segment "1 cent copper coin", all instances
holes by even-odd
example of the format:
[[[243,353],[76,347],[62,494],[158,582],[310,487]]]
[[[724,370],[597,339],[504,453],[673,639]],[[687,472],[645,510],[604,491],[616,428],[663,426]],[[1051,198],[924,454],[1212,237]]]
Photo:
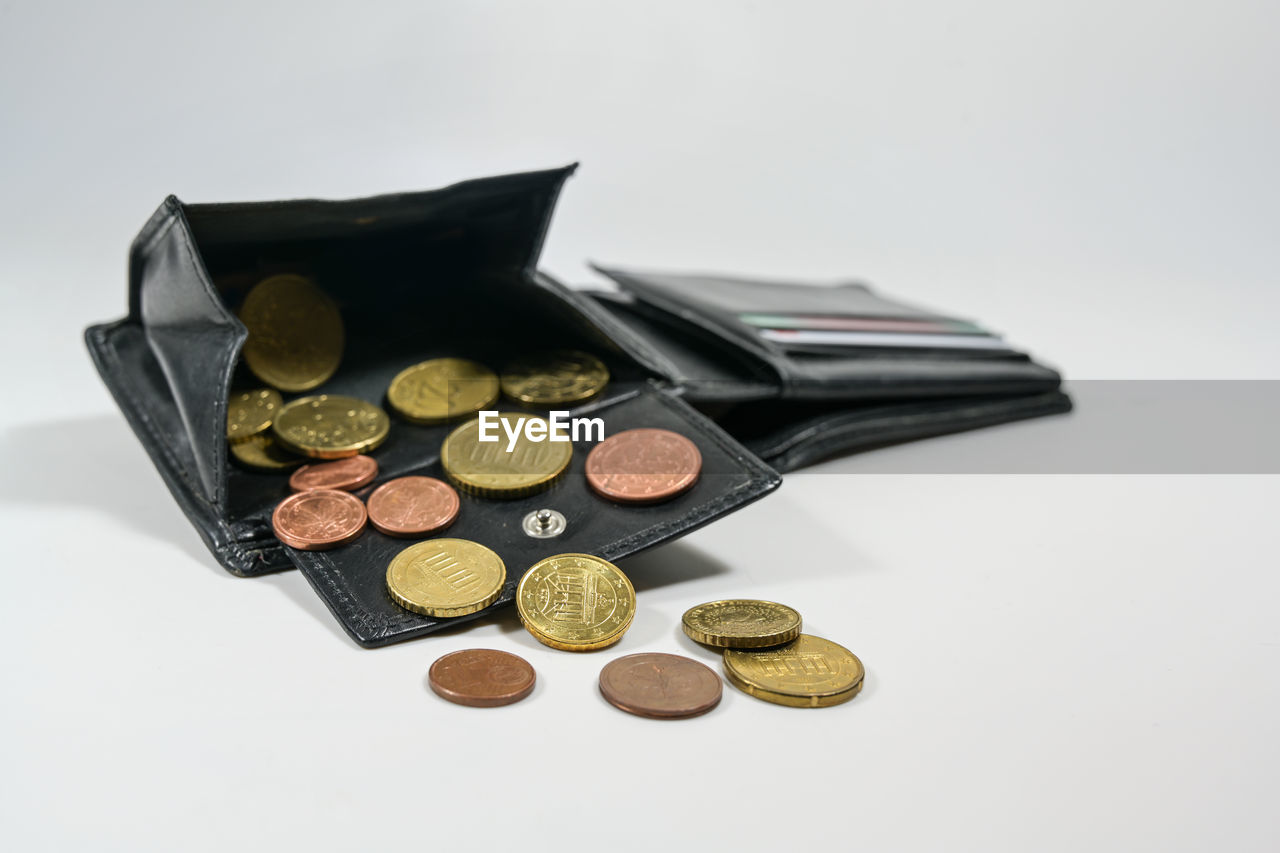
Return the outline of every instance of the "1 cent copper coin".
[[[702,466],[701,454],[693,442],[677,433],[661,429],[644,428],[624,431],[607,438],[592,449],[586,461],[586,477],[591,488],[604,497],[617,502],[641,504],[661,502],[675,497],[691,488],[697,482]]]
[[[323,550],[349,543],[358,537],[365,527],[367,515],[364,503],[358,498],[345,491],[317,489],[293,494],[280,503],[273,512],[272,521],[275,534],[285,545],[304,550]]]
[[[720,677],[710,668],[699,662],[682,656],[660,653],[640,653],[625,656],[612,661],[602,669],[599,681],[601,692],[606,700],[620,709],[636,715],[653,718],[680,718],[700,715],[714,708],[721,701],[722,685]]]
[[[305,491],[317,489],[331,489],[353,491],[370,483],[377,476],[378,470],[377,462],[369,456],[361,455],[329,462],[305,465],[291,475],[289,485],[295,491]]]
[[[469,649],[448,654],[435,661],[428,672],[428,680],[432,690],[445,699],[458,704],[475,707],[494,707],[514,703],[528,696],[534,688],[536,679],[535,671],[527,661],[515,655],[492,649]]]
[[[460,508],[460,500],[457,492],[448,484],[438,479],[422,476],[407,476],[391,480],[379,486],[368,498],[368,512],[370,521],[376,529],[390,536],[409,537],[425,535],[448,527],[456,518]]]

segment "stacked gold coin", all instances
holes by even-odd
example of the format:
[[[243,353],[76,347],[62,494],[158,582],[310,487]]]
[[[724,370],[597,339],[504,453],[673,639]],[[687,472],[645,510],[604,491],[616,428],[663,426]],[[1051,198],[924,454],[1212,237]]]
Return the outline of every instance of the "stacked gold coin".
[[[352,456],[372,450],[384,441],[389,431],[389,420],[385,412],[378,407],[357,398],[335,395],[319,395],[295,400],[287,404],[272,423],[274,438],[287,450],[311,458],[334,459]]]
[[[851,651],[831,641],[801,633],[801,616],[794,609],[778,603],[758,600],[734,599],[706,603],[689,609],[682,618],[683,631],[695,641],[724,650],[724,667],[727,679],[739,689],[765,701],[796,707],[825,707],[848,701],[860,691],[865,673],[862,663]]]
[[[562,554],[543,559],[531,567],[522,578],[516,592],[517,607],[522,624],[539,641],[554,648],[571,651],[586,651],[606,647],[620,640],[632,622],[636,606],[634,589],[624,573],[608,561],[586,554]]]
[[[548,487],[567,471],[572,455],[572,444],[567,441],[530,441],[524,429],[519,432],[514,447],[510,447],[505,428],[494,428],[499,440],[480,442],[480,422],[478,418],[456,428],[443,442],[441,450],[441,463],[449,479],[462,491],[490,498],[515,498],[531,495]],[[497,418],[515,430],[519,419],[524,419],[526,429],[531,421],[541,424],[543,434],[550,436],[550,424],[545,419],[500,413]]]
[[[499,379],[491,370],[476,362],[458,358],[436,358],[416,364],[402,371],[393,378],[387,392],[388,403],[397,414],[409,421],[421,424],[438,424],[474,413],[493,404],[499,395]]]
[[[272,423],[283,407],[281,395],[273,389],[262,388],[253,390],[232,393],[227,406],[227,435],[233,457],[244,466],[258,471],[275,472],[287,470],[300,465],[304,460],[281,447],[269,433]]]

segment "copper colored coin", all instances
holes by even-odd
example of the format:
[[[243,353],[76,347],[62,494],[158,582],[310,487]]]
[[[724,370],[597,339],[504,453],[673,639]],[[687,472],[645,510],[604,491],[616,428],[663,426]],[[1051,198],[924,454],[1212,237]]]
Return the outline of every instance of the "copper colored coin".
[[[443,529],[456,520],[460,507],[460,500],[457,492],[448,484],[435,478],[420,476],[408,476],[394,479],[379,486],[368,498],[368,512],[370,521],[376,529],[390,536],[409,537],[424,535]]]
[[[700,715],[714,708],[722,698],[722,683],[718,674],[700,662],[682,656],[660,653],[639,653],[625,656],[612,661],[602,669],[599,681],[601,692],[606,700],[620,709],[636,715],[653,718],[679,718]]]
[[[305,491],[317,489],[331,489],[353,491],[370,483],[377,476],[378,470],[377,462],[369,456],[360,455],[333,461],[305,465],[291,475],[289,485],[295,491]]]
[[[293,494],[280,503],[273,512],[272,521],[275,534],[285,545],[304,550],[323,550],[349,543],[358,537],[365,527],[367,515],[364,503],[358,498],[345,491],[317,489]]]
[[[698,479],[702,465],[701,455],[694,443],[680,434],[662,429],[642,428],[617,433],[598,444],[589,454],[586,461],[586,478],[592,489],[604,497],[620,503],[655,503],[670,499],[690,489]]]
[[[535,687],[535,672],[529,663],[516,655],[489,649],[470,649],[451,653],[440,658],[430,667],[428,678],[431,689],[443,698],[458,704],[475,707],[494,707],[514,703],[528,696]]]

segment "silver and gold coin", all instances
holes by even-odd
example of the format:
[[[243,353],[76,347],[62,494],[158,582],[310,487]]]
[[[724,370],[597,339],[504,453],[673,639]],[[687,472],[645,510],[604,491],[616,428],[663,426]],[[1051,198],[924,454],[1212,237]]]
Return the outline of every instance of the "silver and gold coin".
[[[548,557],[535,564],[524,574],[517,588],[516,603],[522,625],[539,641],[554,648],[571,651],[586,651],[606,647],[620,640],[634,618],[636,604],[634,588],[625,574],[610,562],[591,555],[570,553]]]
[[[489,435],[498,437],[496,441],[481,441],[480,419],[476,418],[458,427],[444,440],[441,450],[441,463],[449,479],[462,491],[491,498],[515,498],[533,494],[548,487],[567,471],[572,455],[572,442],[550,440],[550,423],[544,419],[530,416],[500,413],[490,423]],[[514,445],[510,445],[507,429],[515,430],[522,419],[526,428],[533,421],[547,438],[541,441],[530,440],[522,427]]]
[[[496,401],[499,393],[499,379],[490,369],[476,362],[458,358],[436,358],[408,367],[393,378],[387,392],[388,403],[397,414],[414,423],[427,424],[441,423],[474,413],[491,405]]]
[[[234,443],[264,432],[269,428],[274,418],[283,406],[282,396],[273,389],[264,388],[232,394],[228,402],[227,411],[227,439]]]
[[[250,290],[240,308],[238,316],[249,332],[241,354],[250,371],[263,382],[282,391],[301,392],[316,388],[335,374],[341,361],[344,345],[344,328],[338,307],[314,282],[300,275],[285,274],[272,276],[260,282]]]
[[[748,694],[768,702],[795,707],[825,707],[839,704],[853,698],[861,689],[865,673],[863,664],[851,651],[831,641],[801,633],[795,641],[779,647],[759,650],[727,649],[724,654],[724,670],[729,681]]]
[[[682,628],[689,637],[700,643],[720,648],[760,648],[776,646],[792,641],[800,635],[802,621],[799,613],[786,605],[760,600],[735,599],[709,602],[689,609],[682,617]]]
[[[508,365],[501,375],[502,393],[515,400],[536,405],[567,405],[585,401],[599,394],[606,386],[611,376],[603,361],[588,353],[574,350],[557,350],[525,357]]]
[[[239,463],[254,470],[265,472],[281,472],[295,468],[304,463],[305,459],[283,449],[270,434],[260,433],[229,445],[233,456]]]
[[[470,540],[442,538],[417,543],[399,552],[389,564],[386,577],[388,592],[398,605],[413,612],[434,617],[454,617],[474,613],[490,605],[499,597],[506,577],[505,566],[498,554],[486,547]]]
[[[284,449],[312,458],[331,459],[349,457],[374,449],[386,439],[389,431],[388,415],[380,408],[358,398],[336,395],[318,395],[295,400],[285,405],[272,423],[272,434]]]

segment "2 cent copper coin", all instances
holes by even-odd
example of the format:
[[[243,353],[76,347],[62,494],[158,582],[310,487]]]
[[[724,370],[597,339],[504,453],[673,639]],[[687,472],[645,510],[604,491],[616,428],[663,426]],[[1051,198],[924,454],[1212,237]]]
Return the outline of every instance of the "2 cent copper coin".
[[[376,529],[390,536],[409,537],[425,535],[442,529],[453,523],[460,509],[460,500],[457,492],[448,484],[438,479],[422,476],[407,476],[391,480],[379,486],[368,498],[368,512],[370,521]]]
[[[522,658],[502,651],[487,649],[470,649],[451,653],[439,658],[429,669],[428,680],[432,690],[445,699],[458,704],[475,707],[494,707],[514,703],[528,696],[535,687],[536,676],[532,666]]]
[[[640,653],[625,656],[612,661],[602,669],[599,681],[601,692],[606,700],[620,709],[636,715],[653,718],[679,718],[695,716],[708,712],[721,701],[722,683],[718,674],[700,662],[681,656],[662,653]]]
[[[367,518],[365,506],[361,500],[348,492],[328,489],[316,489],[293,494],[280,503],[273,512],[272,521],[275,534],[285,545],[302,550],[323,550],[349,543],[362,534]]]
[[[702,466],[701,453],[692,441],[672,431],[650,428],[640,428],[618,433],[606,439],[593,448],[586,461],[586,477],[591,488],[603,497],[622,503],[644,504],[661,502],[675,497],[692,488],[699,476]]]
[[[331,489],[353,491],[370,483],[377,476],[378,470],[377,462],[369,456],[360,455],[328,462],[304,465],[291,475],[289,485],[295,491],[305,491],[319,489]]]

